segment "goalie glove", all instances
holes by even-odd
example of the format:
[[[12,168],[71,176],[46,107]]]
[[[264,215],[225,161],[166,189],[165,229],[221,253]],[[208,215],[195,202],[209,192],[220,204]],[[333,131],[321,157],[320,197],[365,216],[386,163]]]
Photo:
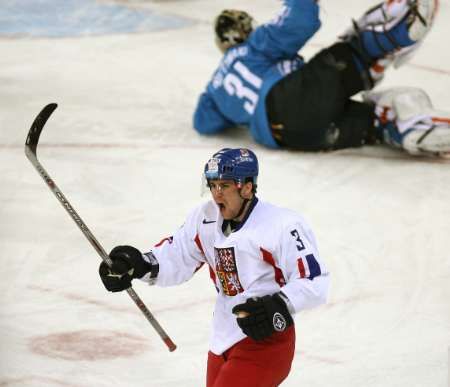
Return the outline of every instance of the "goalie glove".
[[[141,278],[150,272],[153,278],[157,276],[159,266],[148,262],[144,259],[142,253],[137,249],[131,246],[116,246],[111,252],[109,256],[112,262],[111,268],[106,262],[102,262],[99,267],[99,274],[104,285],[107,290],[113,292],[117,292],[125,290],[131,287],[132,279]]]
[[[232,310],[233,314],[237,314],[237,323],[245,334],[252,339],[257,341],[266,339],[271,336],[274,332],[281,332],[285,330],[293,324],[293,320],[286,304],[281,297],[279,293],[272,295],[267,295],[263,297],[255,297],[247,299],[245,303],[236,305]]]

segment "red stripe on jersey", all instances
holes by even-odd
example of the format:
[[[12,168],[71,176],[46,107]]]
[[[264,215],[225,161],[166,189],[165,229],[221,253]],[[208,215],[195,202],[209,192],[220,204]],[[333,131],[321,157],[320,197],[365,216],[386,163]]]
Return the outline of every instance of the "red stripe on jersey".
[[[275,280],[280,286],[281,287],[285,285],[286,283],[285,279],[281,270],[281,269],[276,266],[274,258],[272,254],[266,250],[262,248],[260,248],[264,261],[268,263],[273,267],[275,276]]]
[[[160,242],[155,245],[154,247],[158,247],[162,245],[164,242],[169,241],[167,242],[172,243],[173,239],[173,237],[171,236],[169,237],[163,238]]]
[[[197,233],[194,239],[195,242],[198,248],[204,256],[205,254],[204,255],[204,250],[203,248],[198,234]]]
[[[216,286],[216,275],[214,271],[210,265],[208,263],[209,269],[210,277],[212,281],[213,281],[215,286]]]
[[[197,233],[194,239],[194,240],[198,248],[205,257],[205,255],[204,250],[202,245],[198,234]],[[208,262],[208,264],[210,277],[213,282],[216,289],[217,291],[216,280],[216,275],[214,271]],[[198,270],[200,267],[197,269]]]
[[[297,260],[298,264],[298,268],[300,273],[300,278],[305,278],[306,274],[305,273],[305,268],[303,263],[302,258],[300,258]]]

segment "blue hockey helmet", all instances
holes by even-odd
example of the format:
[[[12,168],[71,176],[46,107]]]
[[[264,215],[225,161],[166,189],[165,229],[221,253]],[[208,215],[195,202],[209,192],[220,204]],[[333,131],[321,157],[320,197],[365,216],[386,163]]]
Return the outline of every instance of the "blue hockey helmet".
[[[259,170],[257,157],[251,150],[244,148],[238,148],[234,149],[230,148],[224,148],[214,154],[205,165],[204,170],[204,176],[207,182],[210,180],[234,180],[236,183],[241,185],[249,181],[253,183],[254,189],[256,189],[257,179]]]

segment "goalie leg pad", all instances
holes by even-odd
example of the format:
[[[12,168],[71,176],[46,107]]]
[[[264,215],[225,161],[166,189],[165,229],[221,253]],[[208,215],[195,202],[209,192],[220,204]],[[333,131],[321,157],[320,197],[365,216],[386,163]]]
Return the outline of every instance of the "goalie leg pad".
[[[421,89],[409,87],[394,88],[379,92],[373,92],[365,93],[364,98],[367,102],[376,104],[375,113],[377,117],[376,124],[385,143],[397,147],[402,148],[412,155],[425,155],[450,156],[450,112],[435,110],[428,95]]]
[[[417,42],[423,39],[432,27],[435,16],[438,6],[438,0],[399,0],[395,1],[387,0],[382,3],[368,10],[354,23],[352,27],[346,30],[343,36],[350,36],[363,33],[372,33],[375,44],[379,44],[381,49],[383,49],[381,39],[385,39],[390,40],[392,44],[402,47],[405,43],[394,41],[400,37],[394,35],[400,32],[396,31],[400,26],[405,30],[407,38],[412,42]]]
[[[403,141],[403,148],[413,155],[433,155],[443,157],[450,157],[450,119],[446,125],[433,123],[418,123],[423,129],[411,129],[405,133]]]
[[[368,69],[374,83],[379,82],[383,77],[385,69],[392,64],[397,68],[411,59],[413,55],[420,46],[424,38],[432,27],[438,4],[438,0],[400,0],[396,1],[386,0],[386,1],[370,9],[360,17],[357,21],[353,21],[353,26],[345,31],[341,38],[350,42],[358,54],[361,66]]]

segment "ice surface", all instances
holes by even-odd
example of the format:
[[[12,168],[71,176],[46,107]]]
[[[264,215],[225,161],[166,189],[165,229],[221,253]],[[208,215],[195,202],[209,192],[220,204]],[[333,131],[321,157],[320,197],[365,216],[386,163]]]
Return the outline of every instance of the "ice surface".
[[[212,37],[211,19],[223,8],[243,7],[242,1],[206,0],[91,2],[92,9],[115,7],[130,15],[151,15],[190,21],[179,29],[165,19],[169,29],[136,33],[130,20],[124,21],[125,29],[117,30],[104,19],[102,24],[111,34],[77,37],[86,24],[75,17],[71,33],[52,34],[53,19],[69,16],[55,13],[64,1],[47,1],[49,32],[45,34],[30,33],[32,2],[7,0],[0,6],[0,21],[28,15],[19,40],[6,31],[0,39],[0,235],[1,266],[0,295],[0,387],[84,387],[121,386],[194,387],[203,386],[209,329],[215,294],[206,269],[199,272],[192,281],[175,288],[163,289],[136,284],[135,289],[179,347],[171,354],[126,294],[107,294],[97,276],[98,256],[25,158],[22,146],[33,118],[47,102],[56,102],[60,105],[45,127],[38,152],[41,162],[107,251],[117,244],[128,243],[145,250],[176,229],[190,209],[200,201],[200,175],[205,160],[222,146],[251,146],[260,157],[259,197],[303,213],[315,229],[321,253],[331,270],[332,286],[329,305],[297,315],[297,354],[286,386],[447,387],[450,337],[450,255],[448,245],[450,230],[450,164],[405,157],[402,153],[390,149],[368,148],[323,154],[267,150],[255,144],[245,132],[235,129],[232,136],[200,137],[192,130],[191,119],[196,100],[220,58]],[[437,108],[450,110],[450,53],[446,40],[449,35],[450,0],[442,1],[435,27],[411,63],[387,75],[384,86],[407,85],[425,88]],[[302,52],[307,58],[326,45],[373,1],[321,1],[323,27]],[[274,0],[247,0],[244,6],[261,22],[271,17],[281,4]]]
[[[136,9],[112,2],[99,2],[92,0],[66,0],[62,1],[48,0],[3,0],[0,15],[0,35],[14,37],[55,37],[88,36],[149,31],[162,30],[184,27],[190,24],[187,19],[179,17],[155,13],[148,9]]]

